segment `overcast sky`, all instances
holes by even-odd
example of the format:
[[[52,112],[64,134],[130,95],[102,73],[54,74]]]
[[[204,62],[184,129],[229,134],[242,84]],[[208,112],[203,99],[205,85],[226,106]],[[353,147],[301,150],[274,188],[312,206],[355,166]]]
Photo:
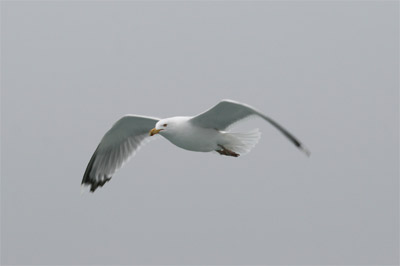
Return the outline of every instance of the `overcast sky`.
[[[399,1],[337,1],[333,2],[281,1],[214,1],[161,2],[153,1],[1,1],[1,264],[8,264],[363,264],[399,264],[399,128]],[[248,120],[241,130],[261,129],[263,137],[250,154],[237,158],[182,150],[161,138],[148,144],[105,185],[94,193],[80,194],[80,183],[87,164],[100,139],[116,120],[126,113],[165,117],[197,114],[226,98],[250,104],[281,123],[310,148],[312,155],[308,158],[263,120]]]

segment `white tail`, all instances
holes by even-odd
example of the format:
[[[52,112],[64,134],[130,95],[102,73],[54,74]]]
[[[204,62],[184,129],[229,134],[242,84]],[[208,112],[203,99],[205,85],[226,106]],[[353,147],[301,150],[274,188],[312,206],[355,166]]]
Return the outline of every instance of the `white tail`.
[[[251,150],[258,142],[261,136],[261,131],[260,133],[259,129],[254,129],[254,130],[247,132],[240,133],[224,132],[224,139],[225,143],[223,145],[224,147],[241,155],[243,155],[251,151]]]

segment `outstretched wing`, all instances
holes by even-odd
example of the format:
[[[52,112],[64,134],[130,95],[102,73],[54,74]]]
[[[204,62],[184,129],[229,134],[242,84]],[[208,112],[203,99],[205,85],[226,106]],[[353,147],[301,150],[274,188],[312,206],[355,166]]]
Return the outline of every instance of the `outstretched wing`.
[[[252,107],[248,105],[239,103],[231,100],[224,100],[219,103],[210,109],[194,117],[190,121],[194,124],[203,127],[210,128],[214,128],[220,130],[224,130],[232,124],[247,117],[252,115],[256,115],[262,118],[270,123],[282,133],[296,146],[308,156],[311,155],[309,151],[296,137],[283,127],[273,120],[265,115],[256,110]]]
[[[125,162],[135,153],[149,136],[149,132],[159,120],[158,118],[130,115],[126,115],[116,122],[108,132],[104,136],[98,146],[89,162],[83,177],[82,184],[91,186],[89,191],[94,192],[99,186],[103,186],[122,165]]]

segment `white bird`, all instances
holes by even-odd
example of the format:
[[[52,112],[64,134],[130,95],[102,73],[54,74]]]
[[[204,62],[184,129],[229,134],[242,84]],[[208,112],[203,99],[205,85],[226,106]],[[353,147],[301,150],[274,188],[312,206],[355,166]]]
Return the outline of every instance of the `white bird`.
[[[258,116],[269,122],[282,133],[296,146],[308,156],[311,154],[308,150],[300,141],[284,128],[276,122],[248,105],[239,103],[231,100],[223,100],[210,109],[194,117],[184,116],[162,119],[151,117],[135,115],[126,115],[116,122],[109,131],[105,134],[90,160],[83,177],[82,185],[90,185],[90,191],[93,192],[100,186],[101,187],[110,180],[113,175],[140,147],[145,142],[153,135],[158,134],[162,136],[177,146],[187,150],[201,152],[208,152],[215,151],[222,155],[237,157],[250,151],[257,143],[260,137],[260,133],[257,129],[249,132],[241,133],[236,133],[225,131],[229,126],[243,119],[253,115]]]

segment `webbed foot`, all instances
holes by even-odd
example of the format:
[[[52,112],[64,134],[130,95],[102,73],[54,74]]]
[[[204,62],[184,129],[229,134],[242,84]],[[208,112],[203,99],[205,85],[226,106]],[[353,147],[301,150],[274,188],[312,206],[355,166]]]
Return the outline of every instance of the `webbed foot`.
[[[218,144],[219,148],[220,147],[222,148],[219,150],[215,150],[221,155],[236,157],[240,156],[239,154],[226,148],[222,145]]]

